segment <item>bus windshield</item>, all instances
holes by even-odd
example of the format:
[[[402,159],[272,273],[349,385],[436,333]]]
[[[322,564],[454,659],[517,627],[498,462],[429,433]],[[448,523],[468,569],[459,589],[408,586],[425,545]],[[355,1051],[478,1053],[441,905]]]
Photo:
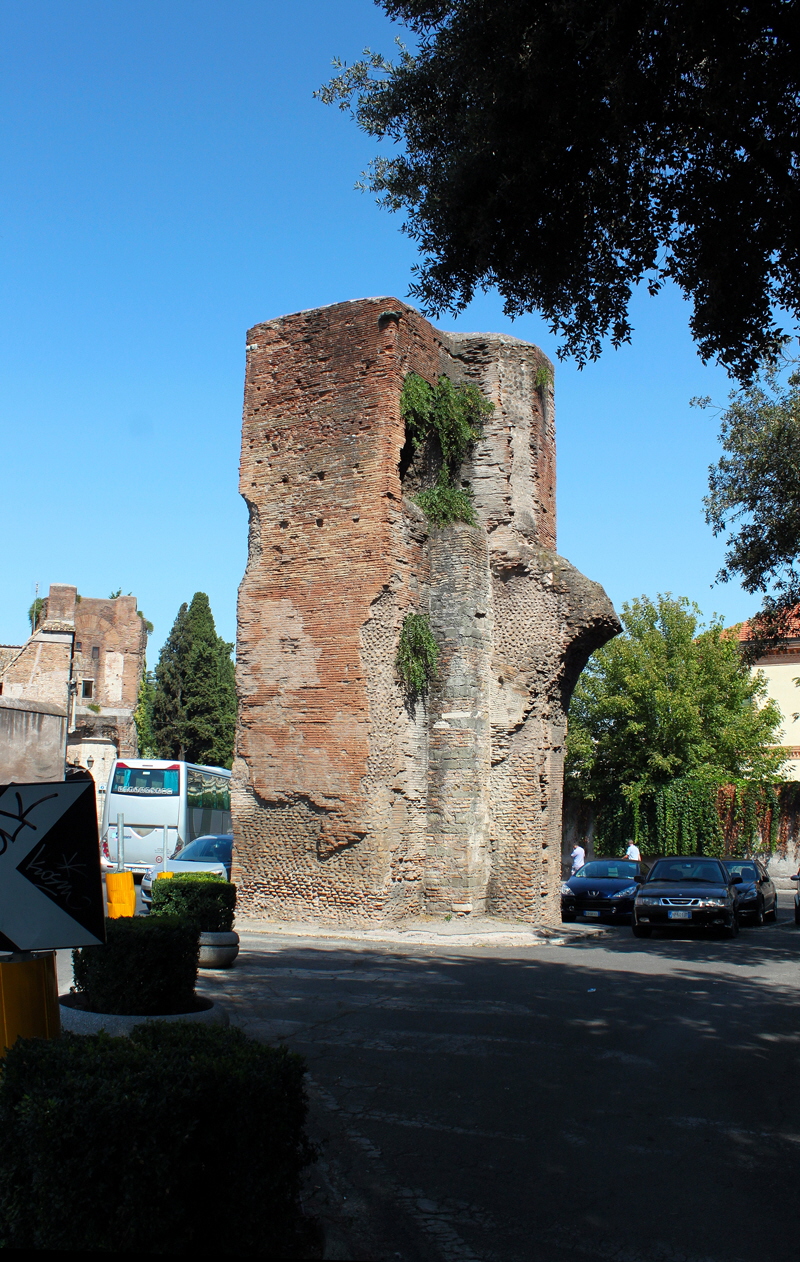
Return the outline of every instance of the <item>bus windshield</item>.
[[[112,794],[143,796],[179,796],[179,764],[166,768],[153,768],[131,767],[118,761],[115,769],[111,789]]]

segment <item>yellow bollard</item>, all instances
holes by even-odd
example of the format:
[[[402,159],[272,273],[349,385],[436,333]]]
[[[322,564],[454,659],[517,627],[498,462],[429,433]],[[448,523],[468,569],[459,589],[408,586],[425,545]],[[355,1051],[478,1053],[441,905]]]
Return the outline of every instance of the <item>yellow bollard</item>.
[[[22,952],[16,958],[0,963],[0,1058],[4,1057],[18,1037],[54,1038],[60,1036],[60,1021],[55,952],[39,955]]]
[[[156,879],[173,878],[174,874],[172,871],[164,871],[156,874]]]
[[[125,871],[113,873],[109,872],[106,876],[107,904],[108,902],[107,914],[108,918],[131,917],[135,916],[136,894],[134,881],[132,872]]]

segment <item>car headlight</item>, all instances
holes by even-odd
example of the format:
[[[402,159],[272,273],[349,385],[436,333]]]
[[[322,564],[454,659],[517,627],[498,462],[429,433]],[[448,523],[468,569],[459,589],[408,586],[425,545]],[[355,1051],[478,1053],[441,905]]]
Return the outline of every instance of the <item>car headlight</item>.
[[[659,905],[660,899],[656,897],[644,896],[639,896],[636,900],[637,905],[643,905],[652,906]]]
[[[611,895],[611,898],[615,899],[628,898],[633,896],[637,893],[638,885],[633,884]]]
[[[724,907],[728,904],[726,898],[712,897],[708,897],[699,900],[699,906],[704,907]]]
[[[562,897],[567,896],[572,896],[574,892],[565,882],[562,882],[561,887],[561,893]]]
[[[738,894],[740,901],[746,901],[757,897],[757,892],[755,886],[749,886],[745,887],[739,887]]]
[[[143,875],[143,879],[147,879],[152,881],[154,875],[157,869],[151,867],[146,869]]]

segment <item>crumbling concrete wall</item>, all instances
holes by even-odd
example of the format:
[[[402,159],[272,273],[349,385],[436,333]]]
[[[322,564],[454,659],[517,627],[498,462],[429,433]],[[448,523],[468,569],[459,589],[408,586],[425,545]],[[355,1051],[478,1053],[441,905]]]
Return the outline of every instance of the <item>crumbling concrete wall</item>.
[[[58,706],[34,700],[17,700],[2,696],[0,700],[0,784],[63,781],[65,772],[66,711]]]
[[[565,714],[572,688],[590,652],[620,628],[604,592],[555,554],[555,447],[551,364],[537,347],[504,336],[443,334],[396,299],[371,299],[291,315],[256,327],[248,335],[240,489],[250,509],[249,559],[239,596],[237,663],[240,715],[233,780],[235,871],[242,910],[258,915],[379,923],[422,914],[487,912],[544,922],[558,918]],[[429,453],[410,456],[399,405],[403,379],[412,370],[434,384],[440,375],[477,385],[495,407],[460,472],[472,490],[478,524],[433,528],[408,493],[430,483]],[[408,706],[394,666],[401,623],[408,612],[426,612],[440,649],[439,671],[424,703]]]

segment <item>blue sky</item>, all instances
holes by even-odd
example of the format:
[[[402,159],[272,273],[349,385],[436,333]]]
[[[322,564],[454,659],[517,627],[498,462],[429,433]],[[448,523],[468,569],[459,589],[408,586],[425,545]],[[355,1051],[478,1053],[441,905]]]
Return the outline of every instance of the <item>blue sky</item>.
[[[246,514],[236,489],[246,328],[284,313],[373,294],[406,298],[415,252],[397,220],[352,187],[375,148],[343,114],[312,99],[335,54],[352,61],[366,44],[390,53],[397,29],[370,0],[262,0],[258,5],[235,0],[0,0],[0,374],[3,570],[0,642],[20,643],[36,583],[72,582],[87,596],[132,591],[155,626],[149,657],[153,663],[181,602],[200,589],[209,593],[220,633],[234,640],[236,591],[245,563]],[[656,299],[636,298],[634,343],[580,372],[569,362],[557,367],[559,551],[604,585],[616,605],[638,594],[672,590],[733,621],[747,617],[755,603],[734,584],[711,589],[724,549],[702,520],[706,468],[717,454],[715,414],[689,409],[689,397],[706,393],[723,403],[730,385],[722,369],[702,366],[688,334],[686,304],[669,292]],[[491,293],[442,328],[509,331],[554,353],[556,341],[535,316],[510,322]]]

